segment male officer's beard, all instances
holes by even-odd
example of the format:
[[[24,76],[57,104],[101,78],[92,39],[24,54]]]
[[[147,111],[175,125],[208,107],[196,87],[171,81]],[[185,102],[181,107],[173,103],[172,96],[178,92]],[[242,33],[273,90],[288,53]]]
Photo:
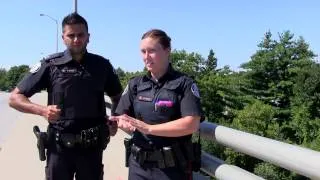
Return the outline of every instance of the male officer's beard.
[[[75,48],[69,47],[69,50],[72,56],[77,56],[85,53],[86,51],[86,45],[81,48]]]

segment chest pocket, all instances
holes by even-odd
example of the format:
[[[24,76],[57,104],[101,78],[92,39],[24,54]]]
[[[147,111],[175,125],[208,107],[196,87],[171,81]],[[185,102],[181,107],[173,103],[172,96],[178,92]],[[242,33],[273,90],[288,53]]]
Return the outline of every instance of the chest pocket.
[[[153,110],[154,91],[151,84],[147,83],[145,83],[138,85],[136,88],[136,94],[134,100],[134,110],[136,118],[143,120],[150,123],[149,118],[152,114]]]
[[[178,118],[181,116],[180,109],[180,100],[179,89],[180,83],[169,83],[171,84],[166,84],[158,90],[152,87],[152,84],[143,84],[137,86],[137,92],[136,97],[134,101],[134,108],[135,114],[137,118],[146,122],[150,124],[158,124],[167,122]]]
[[[171,82],[167,84],[166,84],[161,88],[157,94],[154,102],[155,112],[161,122],[165,122],[173,120],[181,117],[180,106],[181,93],[180,92],[180,83],[175,82]]]
[[[83,68],[76,66],[68,65],[57,66],[54,72],[53,80],[52,95],[53,104],[61,104],[62,112],[62,116],[68,119],[79,118],[94,118],[97,116],[104,116],[105,109],[104,108],[104,104],[103,89],[104,79],[100,79],[96,77],[94,77],[92,73]]]
[[[76,67],[69,67],[64,65],[62,66],[55,66],[53,67],[51,80],[54,91],[63,91],[67,88],[72,84],[74,84],[75,80],[79,77],[80,73],[78,71]]]

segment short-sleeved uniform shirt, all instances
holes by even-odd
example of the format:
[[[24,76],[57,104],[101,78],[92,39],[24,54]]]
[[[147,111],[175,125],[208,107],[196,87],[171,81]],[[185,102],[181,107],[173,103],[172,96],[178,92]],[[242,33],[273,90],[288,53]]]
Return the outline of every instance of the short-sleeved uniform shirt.
[[[185,116],[198,116],[202,117],[202,112],[200,102],[200,97],[198,89],[193,80],[185,75],[175,70],[169,65],[168,72],[156,82],[151,76],[150,73],[142,76],[136,77],[130,80],[122,95],[120,101],[116,110],[116,114],[126,114],[150,124],[159,124],[178,119]],[[145,135],[136,130],[133,136],[133,140],[135,144],[148,149],[149,148],[168,146],[177,141],[182,140],[190,140],[191,135],[180,137],[163,137],[151,135]]]
[[[17,86],[21,93],[27,97],[29,97],[42,90],[47,90],[48,94],[48,105],[57,105],[61,110],[61,116],[59,120],[53,124],[55,128],[67,131],[75,131],[91,127],[100,123],[106,114],[105,106],[104,93],[111,97],[122,93],[122,88],[119,80],[112,66],[108,60],[100,56],[86,52],[80,63],[72,59],[71,53],[67,50],[63,52],[54,54],[41,61],[40,65],[31,68],[30,73],[26,75],[22,81]]]

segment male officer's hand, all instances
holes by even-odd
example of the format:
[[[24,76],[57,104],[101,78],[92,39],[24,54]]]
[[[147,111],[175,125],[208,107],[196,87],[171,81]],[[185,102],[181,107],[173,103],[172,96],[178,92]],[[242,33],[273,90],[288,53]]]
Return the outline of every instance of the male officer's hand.
[[[54,122],[59,119],[61,111],[62,110],[58,108],[57,105],[49,105],[45,107],[44,111],[42,116],[45,118],[50,122]]]
[[[107,122],[109,129],[110,136],[115,136],[115,135],[117,132],[118,126],[116,121],[111,121],[107,120]]]

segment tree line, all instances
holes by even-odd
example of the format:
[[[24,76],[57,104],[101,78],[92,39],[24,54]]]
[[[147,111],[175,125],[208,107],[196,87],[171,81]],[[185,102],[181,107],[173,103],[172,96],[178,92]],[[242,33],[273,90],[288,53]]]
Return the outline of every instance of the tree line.
[[[24,76],[30,69],[28,65],[18,65],[20,66],[15,66],[11,67],[8,71],[4,68],[0,68],[0,91],[11,91]]]
[[[289,30],[274,36],[269,32],[265,33],[261,42],[257,45],[257,49],[248,62],[241,64],[240,69],[236,71],[231,70],[228,66],[218,68],[217,64],[218,60],[213,50],[209,51],[206,58],[195,52],[187,52],[183,50],[173,50],[170,57],[173,67],[194,78],[200,90],[202,107],[208,121],[261,136],[305,147],[319,151],[320,147],[320,64],[315,60],[316,56],[302,37],[295,38]],[[232,150],[216,143],[203,140],[202,145],[205,151],[231,164],[237,165],[266,179],[276,180],[281,179],[298,180],[307,178],[268,163]],[[0,90],[11,90],[29,69],[26,65],[12,67],[9,71],[0,68]],[[145,69],[137,72],[127,72],[118,67],[116,71],[124,87],[131,77],[145,73]]]

